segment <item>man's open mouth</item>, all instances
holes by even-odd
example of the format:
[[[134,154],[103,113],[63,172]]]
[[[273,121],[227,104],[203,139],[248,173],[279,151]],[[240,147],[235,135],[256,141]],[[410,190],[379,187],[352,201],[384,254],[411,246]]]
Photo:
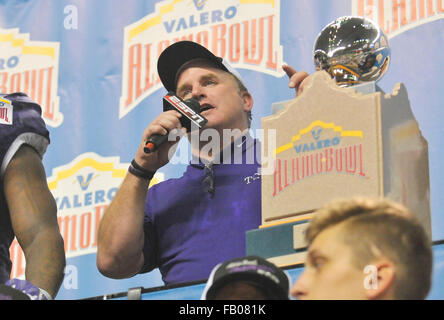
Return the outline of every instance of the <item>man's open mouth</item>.
[[[213,109],[214,107],[208,104],[205,104],[201,105],[200,111],[201,113],[208,110]]]

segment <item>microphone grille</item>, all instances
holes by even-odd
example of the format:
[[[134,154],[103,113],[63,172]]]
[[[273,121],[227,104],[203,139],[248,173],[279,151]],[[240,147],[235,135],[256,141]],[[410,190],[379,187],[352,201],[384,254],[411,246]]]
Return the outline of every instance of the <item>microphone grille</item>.
[[[200,104],[197,99],[193,98],[191,98],[184,101],[194,112],[199,113],[200,111]]]

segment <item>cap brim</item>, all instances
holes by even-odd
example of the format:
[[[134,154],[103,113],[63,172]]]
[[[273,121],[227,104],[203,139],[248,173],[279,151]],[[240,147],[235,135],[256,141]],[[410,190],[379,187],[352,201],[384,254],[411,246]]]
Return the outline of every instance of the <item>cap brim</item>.
[[[216,56],[210,51],[204,47],[192,41],[181,41],[173,44],[166,48],[159,57],[157,66],[159,77],[167,91],[176,91],[176,74],[183,64],[195,59],[206,59],[214,63],[223,70],[230,72],[222,63],[222,58]]]

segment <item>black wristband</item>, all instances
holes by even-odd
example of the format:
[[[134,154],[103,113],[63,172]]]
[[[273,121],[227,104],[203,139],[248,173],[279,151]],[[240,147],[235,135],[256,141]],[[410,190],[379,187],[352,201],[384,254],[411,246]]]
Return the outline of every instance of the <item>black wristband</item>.
[[[133,159],[130,166],[129,165],[128,171],[132,174],[136,176],[147,180],[151,180],[155,174],[155,170],[154,172],[149,171],[137,164],[135,160]]]

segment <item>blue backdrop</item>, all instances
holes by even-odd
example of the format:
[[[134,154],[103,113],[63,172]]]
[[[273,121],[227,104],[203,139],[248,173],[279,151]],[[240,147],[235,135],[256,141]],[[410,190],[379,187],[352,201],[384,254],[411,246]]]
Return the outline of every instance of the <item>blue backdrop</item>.
[[[44,159],[49,185],[57,201],[60,227],[65,240],[68,267],[58,299],[75,299],[122,291],[138,286],[151,287],[162,285],[158,270],[126,280],[111,280],[100,275],[95,265],[96,231],[101,216],[114,195],[139,144],[143,130],[162,110],[161,100],[165,92],[158,82],[155,68],[158,55],[168,44],[184,38],[201,42],[220,55],[224,55],[241,74],[255,100],[252,130],[260,128],[260,118],[271,114],[271,103],[294,98],[294,92],[288,89],[288,79],[279,67],[285,62],[297,69],[313,72],[312,46],[317,35],[324,26],[338,17],[346,15],[363,15],[379,23],[388,35],[392,54],[389,71],[378,84],[385,91],[390,93],[397,81],[406,84],[413,112],[429,145],[429,158],[433,241],[442,240],[444,236],[444,188],[440,182],[444,180],[442,137],[444,133],[443,82],[443,0],[432,1],[310,0],[283,1],[277,0],[206,0],[125,1],[111,0],[2,0],[0,6],[0,91],[23,91],[42,104],[44,118],[51,133],[51,143]],[[10,248],[14,265],[13,276],[23,276],[24,263],[21,252],[16,243]],[[184,168],[183,164],[168,164],[156,177],[157,181],[180,175]]]

